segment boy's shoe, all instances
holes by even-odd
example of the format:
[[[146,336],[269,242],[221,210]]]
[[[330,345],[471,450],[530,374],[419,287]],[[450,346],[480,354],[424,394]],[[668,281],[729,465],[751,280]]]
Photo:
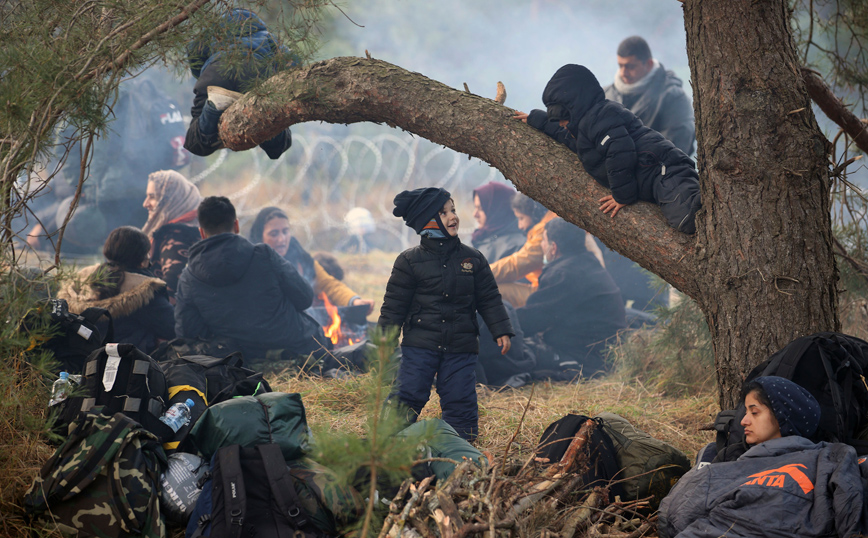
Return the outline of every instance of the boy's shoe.
[[[212,103],[217,111],[224,111],[242,96],[243,94],[216,86],[208,86],[207,89],[208,100]]]

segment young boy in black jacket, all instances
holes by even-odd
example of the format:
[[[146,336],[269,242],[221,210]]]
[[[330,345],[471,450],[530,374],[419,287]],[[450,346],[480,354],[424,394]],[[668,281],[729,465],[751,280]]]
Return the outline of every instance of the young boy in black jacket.
[[[404,219],[406,224],[422,236],[420,245],[402,252],[396,260],[387,286],[378,324],[382,327],[396,326],[403,329],[402,358],[392,396],[409,409],[407,420],[413,423],[429,399],[431,386],[436,374],[436,389],[440,399],[443,420],[450,424],[464,439],[472,441],[478,434],[478,414],[475,371],[479,346],[476,313],[480,313],[504,354],[509,350],[513,330],[489,265],[484,256],[458,239],[459,220],[449,191],[437,188],[423,188],[402,192],[395,197],[393,214]]]
[[[655,203],[660,207],[669,224],[678,231],[690,234],[695,233],[695,215],[701,205],[698,177],[693,161],[658,132],[647,127],[631,112],[618,103],[606,99],[604,91],[595,77],[588,69],[579,65],[569,64],[560,68],[549,81],[543,93],[543,101],[548,111],[534,110],[528,115],[518,111],[515,117],[542,131],[577,152],[584,168],[598,183],[612,190],[612,194],[600,199],[602,211],[614,217],[622,207],[640,200]]]

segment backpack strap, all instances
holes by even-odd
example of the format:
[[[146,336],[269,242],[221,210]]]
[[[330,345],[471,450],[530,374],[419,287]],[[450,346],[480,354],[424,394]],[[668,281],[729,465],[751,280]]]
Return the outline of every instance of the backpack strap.
[[[144,433],[144,437],[148,436],[143,430],[138,429],[125,436],[118,451],[119,458],[114,458],[112,462],[112,471],[108,482],[110,494],[108,503],[116,518],[122,522],[122,528],[133,534],[142,534],[142,524],[145,520],[148,513],[153,513],[154,503],[157,499],[156,489],[160,483],[160,479],[155,472],[148,459],[148,455],[143,452],[150,446],[146,440],[139,441],[138,437]],[[130,492],[125,490],[122,476],[128,471],[123,469],[120,462],[125,450],[131,445],[142,450],[141,456],[144,461],[146,478],[150,480],[152,487],[146,513],[137,514],[130,502],[128,496]]]
[[[279,447],[276,443],[263,444],[256,447],[259,452],[263,462],[263,467],[267,476],[272,495],[282,515],[291,522],[296,531],[302,531],[306,526],[308,522],[307,516],[302,508],[285,460]],[[281,532],[281,528],[278,524],[278,532],[281,538],[286,534]],[[287,534],[285,538],[291,538]]]
[[[108,319],[108,326],[106,334],[100,343],[100,345],[105,345],[106,343],[114,341],[114,334],[113,319],[111,314],[107,309],[96,307],[90,307],[78,314],[95,327],[100,318],[105,317]]]
[[[845,418],[846,412],[845,401],[840,389],[836,374],[832,369],[832,365],[827,354],[822,345],[818,345],[818,352],[828,379],[828,385],[832,398],[835,410],[836,432],[836,442],[845,442],[848,438]]]
[[[799,362],[807,350],[817,339],[813,337],[801,337],[793,348],[787,350],[786,354],[782,358],[778,367],[774,375],[790,380],[792,380]],[[818,341],[818,348],[820,346]]]
[[[221,448],[217,453],[220,470],[220,477],[223,489],[223,500],[225,508],[225,527],[228,531],[227,536],[231,538],[240,538],[246,514],[246,493],[242,468],[240,461],[240,446],[236,444]]]
[[[115,440],[126,435],[125,430],[131,425],[131,421],[122,415],[115,414],[106,424],[109,430],[100,443],[92,445],[83,457],[77,459],[82,462],[73,472],[63,478],[49,497],[63,501],[67,500],[72,490],[79,487],[90,483],[94,477],[118,451],[119,447],[115,444]],[[57,462],[56,457],[64,457],[71,451],[79,448],[84,440],[94,435],[92,427],[98,423],[98,416],[90,415],[74,431],[70,438],[71,442],[67,442],[43,468],[48,469],[53,469]],[[54,489],[56,485],[50,484],[46,489]]]

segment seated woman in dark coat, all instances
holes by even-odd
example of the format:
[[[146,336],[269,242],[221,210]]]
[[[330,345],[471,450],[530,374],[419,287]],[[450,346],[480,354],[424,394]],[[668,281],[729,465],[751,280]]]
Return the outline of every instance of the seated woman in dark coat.
[[[293,265],[314,290],[315,300],[320,299],[323,293],[334,306],[368,305],[368,313],[373,311],[373,301],[362,298],[339,280],[330,275],[301,245],[296,238],[291,235],[289,225],[289,219],[285,212],[276,207],[266,207],[259,212],[251,227],[249,234],[250,241],[255,244],[264,243],[268,245]]]
[[[744,428],[746,441],[751,447],[735,461],[699,465],[682,477],[660,505],[658,531],[661,537],[699,538],[780,537],[861,536],[866,529],[866,475],[853,447],[840,443],[815,443],[807,439],[816,431],[820,418],[820,405],[808,391],[791,381],[777,376],[759,377],[744,387],[743,396],[747,412],[741,423]]]
[[[491,181],[473,190],[474,213],[473,215],[479,226],[473,233],[471,239],[472,245],[483,254],[490,264],[519,250],[524,244],[526,240],[525,234],[519,229],[517,219],[510,205],[516,192],[512,187]]]
[[[125,225],[112,231],[104,244],[103,253],[107,262],[80,270],[77,278],[65,286],[57,296],[68,301],[70,312],[79,313],[90,307],[106,308],[113,317],[115,342],[133,344],[141,351],[149,353],[155,349],[160,341],[174,338],[174,311],[169,301],[165,282],[148,274],[150,242],[145,234],[137,228]]]

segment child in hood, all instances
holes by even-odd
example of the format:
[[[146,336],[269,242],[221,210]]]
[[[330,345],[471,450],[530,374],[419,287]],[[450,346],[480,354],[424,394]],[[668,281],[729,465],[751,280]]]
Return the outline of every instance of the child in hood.
[[[659,133],[645,126],[635,115],[620,104],[606,99],[604,91],[595,77],[588,69],[579,65],[569,64],[560,68],[549,81],[543,93],[543,101],[548,111],[534,110],[529,114],[518,112],[515,117],[542,131],[577,152],[584,168],[597,182],[611,190],[612,194],[600,199],[602,211],[614,217],[621,208],[641,200],[658,204],[671,227],[688,234],[695,233],[695,214],[701,206],[698,176],[692,160]]]
[[[401,253],[396,260],[387,286],[378,324],[383,328],[394,326],[404,330],[401,345],[402,357],[392,397],[408,409],[407,420],[413,423],[429,399],[431,386],[436,375],[436,389],[440,398],[443,419],[465,439],[471,441],[477,437],[478,415],[475,372],[479,348],[476,312],[481,315],[504,355],[509,351],[513,330],[489,265],[484,256],[458,239],[459,220],[450,192],[439,188],[423,188],[402,192],[395,197],[393,215],[400,217],[421,236],[420,244]]]

